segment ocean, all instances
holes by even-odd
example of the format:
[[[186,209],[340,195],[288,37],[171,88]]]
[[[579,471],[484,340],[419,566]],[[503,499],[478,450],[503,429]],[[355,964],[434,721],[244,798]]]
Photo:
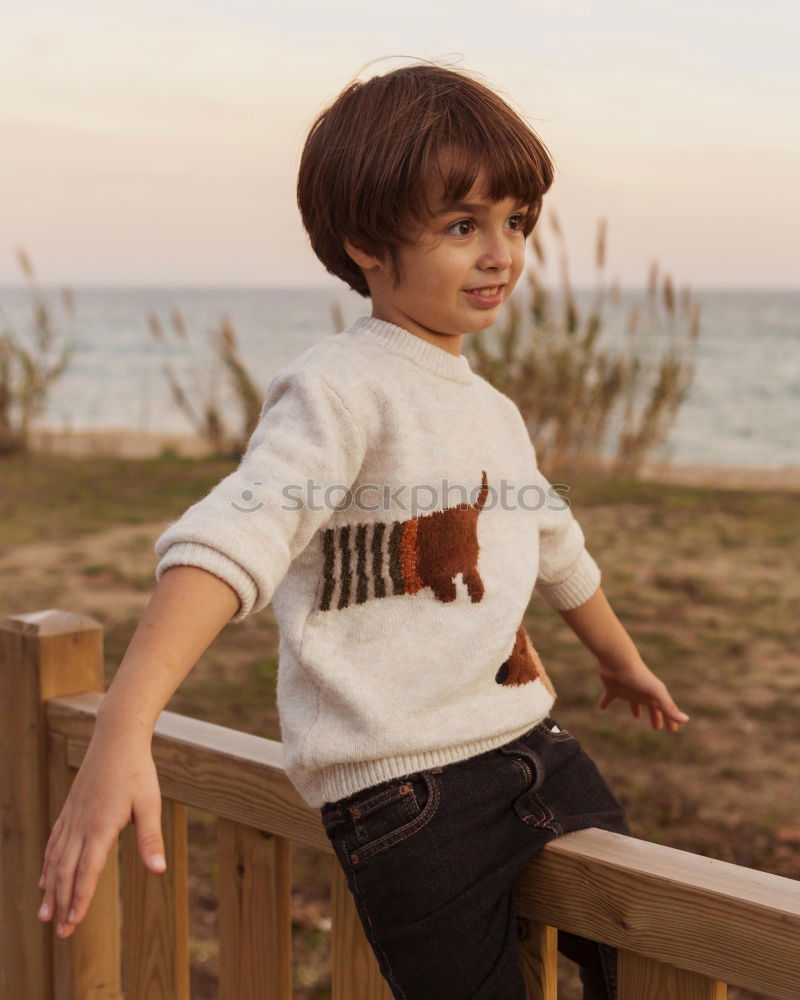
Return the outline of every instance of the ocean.
[[[211,336],[226,316],[231,321],[243,359],[263,392],[275,374],[304,349],[335,329],[336,314],[347,324],[370,311],[370,302],[347,289],[73,287],[74,318],[63,311],[58,287],[41,287],[58,332],[74,339],[74,351],[67,371],[52,389],[39,426],[55,430],[124,429],[152,432],[191,433],[194,428],[173,400],[163,366],[170,363],[197,400],[213,387],[223,405],[236,406],[223,378],[213,374]],[[654,456],[682,464],[767,467],[800,466],[800,290],[730,290],[701,289],[691,292],[702,311],[694,380],[665,445]],[[0,329],[12,329],[25,339],[30,337],[32,298],[27,286],[0,286]],[[611,311],[600,342],[619,344],[628,307],[644,300],[644,292],[625,290],[620,311]],[[181,313],[188,333],[184,341],[174,335],[169,318],[176,309]],[[156,315],[165,335],[161,342],[152,336],[147,317]],[[514,294],[524,312],[527,306],[525,283],[521,280]],[[581,289],[576,294],[579,304],[588,305],[593,290]],[[503,313],[488,337],[504,326]],[[650,335],[654,348],[661,342]]]

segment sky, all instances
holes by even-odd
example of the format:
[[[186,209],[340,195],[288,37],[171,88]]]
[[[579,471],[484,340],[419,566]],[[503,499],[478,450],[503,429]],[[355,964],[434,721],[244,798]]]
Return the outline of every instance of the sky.
[[[606,279],[640,287],[653,259],[683,287],[798,287],[800,283],[800,61],[797,56],[800,14],[795,3],[624,2],[620,0],[507,0],[500,6],[468,0],[439,5],[413,0],[393,5],[357,0],[298,0],[280,6],[260,0],[195,0],[183,2],[51,0],[0,1],[0,285],[23,281],[16,249],[25,248],[43,284],[346,287],[315,258],[301,223],[295,195],[296,173],[305,136],[314,117],[348,84],[423,58],[475,71],[529,120],[552,154],[557,170],[538,229],[556,254],[551,217],[555,213],[565,233],[573,283],[594,284],[594,240],[600,217],[608,220]]]

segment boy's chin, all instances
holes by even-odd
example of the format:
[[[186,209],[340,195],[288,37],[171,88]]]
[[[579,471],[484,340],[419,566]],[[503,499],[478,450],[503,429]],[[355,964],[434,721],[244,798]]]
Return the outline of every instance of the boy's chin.
[[[469,318],[462,324],[464,333],[475,332],[486,329],[495,323],[500,313],[500,305],[494,308],[487,310],[471,310]]]

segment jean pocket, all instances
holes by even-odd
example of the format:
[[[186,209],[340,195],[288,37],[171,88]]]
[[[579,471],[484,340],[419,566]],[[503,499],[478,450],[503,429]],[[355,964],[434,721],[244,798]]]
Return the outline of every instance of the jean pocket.
[[[441,800],[441,791],[439,782],[432,771],[421,771],[382,786],[378,792],[368,788],[363,794],[349,801],[344,810],[352,822],[348,848],[351,863],[355,865],[386,850],[411,837],[424,827],[435,815]]]
[[[576,739],[571,733],[561,727],[552,716],[547,716],[536,728],[549,739],[557,741],[567,741]]]

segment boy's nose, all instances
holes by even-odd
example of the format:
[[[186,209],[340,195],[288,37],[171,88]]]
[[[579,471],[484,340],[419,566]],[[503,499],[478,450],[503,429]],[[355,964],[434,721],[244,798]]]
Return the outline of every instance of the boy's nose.
[[[507,277],[502,279],[501,275],[509,269],[514,262],[506,242],[501,238],[487,244],[484,249],[481,261],[482,268],[494,268],[499,273],[494,276],[495,283],[507,282]]]

